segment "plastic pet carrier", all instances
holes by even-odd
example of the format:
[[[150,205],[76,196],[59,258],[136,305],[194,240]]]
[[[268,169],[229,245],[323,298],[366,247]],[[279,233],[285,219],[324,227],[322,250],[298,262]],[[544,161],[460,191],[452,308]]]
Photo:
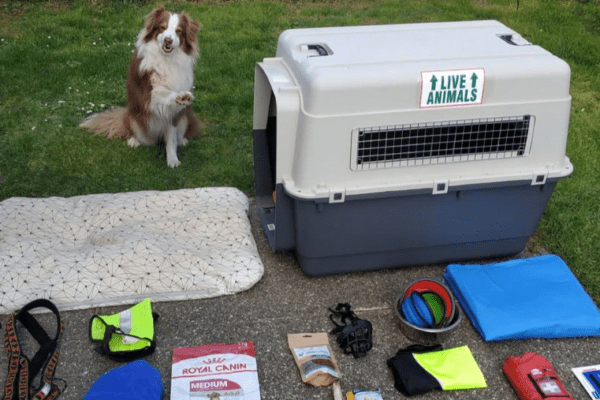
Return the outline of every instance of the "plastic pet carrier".
[[[266,58],[256,66],[254,109],[254,156],[256,197],[265,232],[274,251],[295,250],[304,273],[317,275],[508,255],[522,252],[530,235],[534,232],[558,180],[572,174],[572,165],[565,155],[570,109],[570,68],[565,62],[522,38],[519,34],[496,21],[464,22],[285,30],[280,36],[275,58]]]

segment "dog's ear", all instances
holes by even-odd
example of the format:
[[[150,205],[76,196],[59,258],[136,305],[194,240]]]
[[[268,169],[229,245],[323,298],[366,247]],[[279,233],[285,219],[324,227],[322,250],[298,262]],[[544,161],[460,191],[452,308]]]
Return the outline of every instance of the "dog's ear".
[[[145,40],[147,41],[151,39],[155,32],[158,28],[159,24],[165,12],[164,6],[159,8],[156,8],[149,13],[146,17],[145,21],[146,35]]]
[[[152,28],[152,27],[155,23],[165,11],[164,7],[159,7],[161,8],[156,8],[153,10],[146,16],[145,23],[146,28]]]
[[[183,35],[185,42],[185,50],[189,52],[194,46],[196,42],[196,36],[201,27],[200,23],[192,19],[189,15],[184,12],[180,13],[180,24],[183,30]]]
[[[189,15],[184,12],[182,12],[180,16],[180,20],[181,18],[183,22],[182,25],[186,26],[186,32],[191,36],[190,39],[195,38],[198,32],[201,28],[201,24],[198,22],[192,19]]]

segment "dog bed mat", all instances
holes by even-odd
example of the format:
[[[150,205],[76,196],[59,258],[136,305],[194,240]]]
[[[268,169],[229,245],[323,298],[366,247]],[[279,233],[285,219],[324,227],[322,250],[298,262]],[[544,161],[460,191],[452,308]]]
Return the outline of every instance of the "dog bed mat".
[[[519,259],[487,265],[449,265],[444,276],[461,305],[475,327],[486,341],[513,339],[600,336],[600,313],[595,304],[566,264],[560,257],[552,254],[524,259]]]
[[[250,288],[262,278],[263,268],[252,233],[247,213],[249,206],[248,198],[239,190],[232,188],[200,188],[161,192],[150,191],[110,194],[98,194],[65,198],[11,198],[0,202],[0,313],[10,313],[37,298],[51,299],[61,310],[127,304],[149,297],[156,301],[196,299],[236,293]]]

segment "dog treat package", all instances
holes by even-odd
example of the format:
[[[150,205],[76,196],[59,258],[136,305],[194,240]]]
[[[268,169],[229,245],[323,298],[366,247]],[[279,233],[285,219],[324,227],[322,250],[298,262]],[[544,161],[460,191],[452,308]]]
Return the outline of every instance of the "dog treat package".
[[[341,378],[341,373],[338,368],[332,351],[330,347],[327,333],[288,334],[288,344],[301,374],[302,381],[313,386],[328,386]]]
[[[354,390],[347,392],[346,396],[346,400],[383,400],[382,396],[379,389],[372,390]]]
[[[261,400],[255,352],[253,341],[241,342],[243,343],[205,345],[197,347],[183,347],[173,349],[173,356],[171,390],[171,400],[209,399],[232,400]]]

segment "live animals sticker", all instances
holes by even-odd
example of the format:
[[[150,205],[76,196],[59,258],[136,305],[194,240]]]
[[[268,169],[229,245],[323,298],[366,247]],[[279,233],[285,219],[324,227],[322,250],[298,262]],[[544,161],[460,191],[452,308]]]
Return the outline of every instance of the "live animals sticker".
[[[421,71],[421,87],[420,108],[444,107],[473,105],[482,104],[485,81],[485,72],[483,68],[478,68],[474,69],[437,71]]]

